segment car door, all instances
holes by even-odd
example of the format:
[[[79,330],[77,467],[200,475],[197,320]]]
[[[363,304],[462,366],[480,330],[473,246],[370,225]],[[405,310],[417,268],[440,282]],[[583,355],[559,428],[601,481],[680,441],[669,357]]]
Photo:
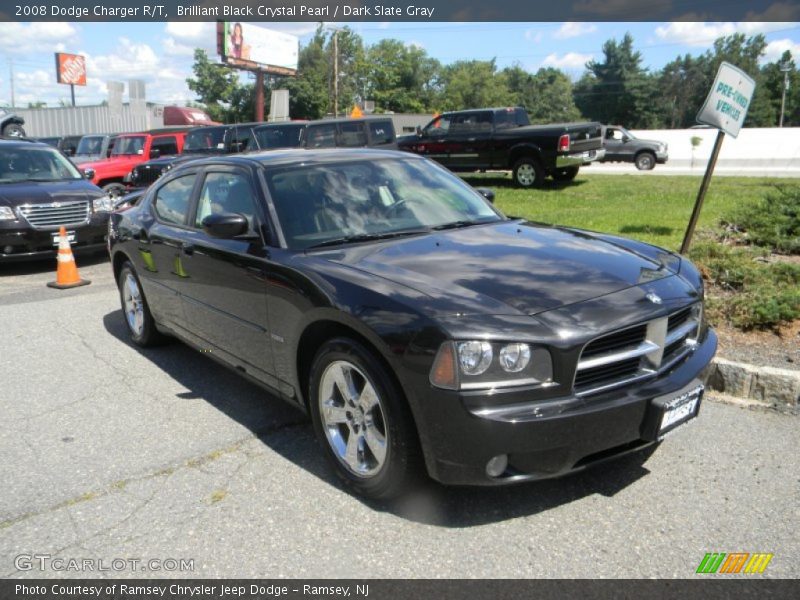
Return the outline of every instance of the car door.
[[[145,222],[139,240],[140,275],[143,279],[147,295],[152,297],[151,309],[157,321],[168,326],[185,327],[184,315],[181,301],[179,297],[181,283],[187,276],[183,266],[183,256],[182,249],[191,231],[188,226],[197,179],[197,170],[166,180],[154,190],[149,212],[144,216]]]
[[[455,116],[451,124],[447,138],[448,166],[453,169],[470,169],[485,168],[491,164],[492,124],[492,111],[481,111],[460,114]]]
[[[614,127],[606,127],[604,146],[606,150],[606,160],[616,161],[623,160],[625,155],[624,141],[625,137],[623,132],[620,128]]]
[[[436,118],[428,124],[422,132],[414,147],[414,151],[417,153],[437,161],[445,166],[449,166],[449,156],[447,147],[449,131],[451,122],[450,115],[445,114]]]
[[[248,168],[219,165],[207,167],[202,173],[191,223],[191,230],[182,249],[185,277],[181,282],[181,296],[188,330],[198,344],[254,377],[276,388],[274,376],[265,288],[267,252],[261,230],[263,221],[263,200]],[[213,238],[203,228],[203,219],[212,214],[240,213],[246,216],[250,225],[248,233],[232,239]]]

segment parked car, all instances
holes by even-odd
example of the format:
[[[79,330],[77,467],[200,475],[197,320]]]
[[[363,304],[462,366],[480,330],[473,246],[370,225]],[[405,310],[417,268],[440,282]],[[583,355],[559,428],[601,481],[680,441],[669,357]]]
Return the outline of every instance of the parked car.
[[[563,475],[658,442],[665,434],[697,414],[704,387],[697,378],[716,350],[716,336],[703,319],[703,283],[697,269],[685,258],[644,243],[599,233],[542,225],[505,217],[485,198],[441,166],[412,154],[367,149],[330,151],[292,150],[210,158],[178,165],[148,189],[136,206],[113,213],[109,232],[112,263],[129,334],[136,345],[149,346],[170,333],[311,414],[314,429],[328,459],[346,485],[366,496],[387,497],[400,493],[422,471],[443,483],[497,485]]]
[[[187,128],[168,128],[141,133],[120,134],[116,141],[109,158],[82,163],[80,167],[92,182],[102,188],[105,192],[114,197],[124,194],[130,185],[130,173],[135,166],[146,161],[164,156],[173,156],[181,153],[187,132]]]
[[[72,162],[77,165],[110,157],[112,150],[119,135],[99,134],[93,134],[81,137],[75,153],[71,158]]]
[[[77,148],[82,136],[76,135],[70,136],[57,136],[33,138],[34,140],[51,146],[58,149],[66,155],[66,156],[71,157],[76,154]]]
[[[342,147],[348,148],[369,147],[377,147],[385,149],[397,149],[395,129],[390,117],[371,117],[330,119],[307,122],[305,134],[305,146],[312,149]]]
[[[222,125],[193,128],[186,136],[181,154],[161,157],[136,165],[131,171],[128,180],[131,186],[135,188],[148,186],[158,179],[162,174],[180,163],[200,157],[219,154],[229,154],[259,149],[254,130],[255,123],[244,123],[242,124]]]
[[[455,172],[468,172],[492,170],[511,170],[515,184],[521,187],[540,186],[548,175],[561,182],[575,179],[581,166],[602,156],[601,124],[597,123],[577,123],[531,126],[526,110],[521,106],[448,112],[436,117],[415,135],[398,138],[398,148],[431,158]]]
[[[65,226],[74,252],[105,250],[109,212],[112,208],[110,198],[83,177],[76,167],[61,152],[45,144],[22,139],[18,140],[0,140],[0,262],[54,256],[57,250],[60,226]]]
[[[620,126],[609,126],[603,125],[603,138],[606,152],[601,162],[631,162],[640,170],[652,170],[656,164],[665,164],[668,159],[668,147],[666,143],[653,140],[639,139],[626,129]]]
[[[254,132],[260,149],[265,150],[270,150],[301,147],[304,146],[307,121],[290,121],[288,122],[278,122],[262,124],[254,128]]]

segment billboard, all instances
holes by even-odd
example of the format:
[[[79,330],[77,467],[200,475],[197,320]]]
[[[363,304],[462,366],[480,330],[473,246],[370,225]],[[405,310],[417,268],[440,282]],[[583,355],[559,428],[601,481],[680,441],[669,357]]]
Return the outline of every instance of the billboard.
[[[67,84],[83,86],[87,85],[86,72],[85,57],[81,55],[62,53],[55,53],[57,77],[57,82],[63,84]]]
[[[223,61],[231,65],[246,69],[260,69],[270,73],[285,75],[294,75],[297,69],[299,46],[298,38],[292,35],[267,29],[247,23],[233,22],[218,23],[218,50]]]

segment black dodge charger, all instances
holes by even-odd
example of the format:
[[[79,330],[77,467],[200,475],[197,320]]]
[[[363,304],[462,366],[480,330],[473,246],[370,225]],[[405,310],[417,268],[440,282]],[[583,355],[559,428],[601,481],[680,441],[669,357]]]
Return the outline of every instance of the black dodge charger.
[[[126,321],[133,341],[142,347],[174,335],[312,415],[315,432],[338,475],[356,492],[374,497],[396,496],[423,472],[446,484],[501,484],[559,476],[653,444],[698,413],[704,387],[697,377],[715,353],[717,340],[703,318],[703,283],[695,267],[682,257],[648,244],[593,232],[542,225],[503,216],[482,194],[434,163],[415,155],[373,150],[289,151],[196,160],[174,169],[156,183],[135,206],[112,214],[108,242]]]

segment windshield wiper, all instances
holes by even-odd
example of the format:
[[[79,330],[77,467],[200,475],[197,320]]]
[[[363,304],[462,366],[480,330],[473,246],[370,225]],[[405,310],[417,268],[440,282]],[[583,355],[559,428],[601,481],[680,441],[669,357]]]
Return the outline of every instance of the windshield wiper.
[[[413,235],[425,234],[431,231],[426,228],[421,228],[417,229],[413,229],[394,231],[379,233],[368,233],[354,234],[331,239],[308,246],[305,250],[330,246],[369,241],[388,239]]]
[[[431,228],[437,231],[467,227],[480,224],[486,223],[490,221],[463,220],[454,221],[454,222],[438,225]]]

